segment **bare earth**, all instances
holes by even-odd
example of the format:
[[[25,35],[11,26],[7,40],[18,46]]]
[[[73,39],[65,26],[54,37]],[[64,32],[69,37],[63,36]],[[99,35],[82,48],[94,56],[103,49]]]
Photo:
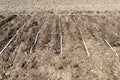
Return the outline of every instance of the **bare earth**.
[[[98,0],[100,1],[92,0],[74,0],[76,1],[68,0],[58,0],[60,1],[52,0],[34,0],[32,3],[32,0],[9,0],[3,1],[5,0],[0,0],[0,58],[0,80],[120,80],[120,23],[119,0]],[[97,27],[99,30],[98,32]]]

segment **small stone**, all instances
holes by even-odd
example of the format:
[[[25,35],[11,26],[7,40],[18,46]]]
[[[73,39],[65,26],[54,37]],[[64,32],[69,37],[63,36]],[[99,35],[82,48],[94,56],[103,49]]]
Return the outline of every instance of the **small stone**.
[[[0,80],[2,79],[2,76],[0,74]]]
[[[75,65],[72,67],[76,68],[80,66],[78,64],[73,64]]]
[[[59,70],[63,69],[63,66],[59,66],[58,68]]]

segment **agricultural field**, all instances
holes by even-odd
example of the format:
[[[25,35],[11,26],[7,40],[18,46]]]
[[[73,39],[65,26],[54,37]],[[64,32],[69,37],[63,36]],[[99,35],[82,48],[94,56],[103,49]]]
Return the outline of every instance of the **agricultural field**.
[[[55,14],[54,12],[41,13],[38,13],[34,15],[30,14],[26,15],[22,14],[4,14],[0,15],[0,80],[120,80],[120,14],[118,13],[106,12],[98,12],[94,13],[91,11],[86,12],[66,13]]]

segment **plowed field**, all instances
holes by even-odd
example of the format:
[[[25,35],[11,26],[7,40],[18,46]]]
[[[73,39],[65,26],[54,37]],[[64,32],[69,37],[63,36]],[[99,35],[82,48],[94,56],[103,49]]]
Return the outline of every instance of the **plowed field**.
[[[48,12],[50,13],[41,13],[34,15],[24,15],[14,14],[0,15],[0,71],[0,80],[120,80],[120,24],[120,16],[119,14],[107,13],[83,13],[85,12],[77,13],[69,13],[63,14],[65,13],[57,14],[52,13]]]

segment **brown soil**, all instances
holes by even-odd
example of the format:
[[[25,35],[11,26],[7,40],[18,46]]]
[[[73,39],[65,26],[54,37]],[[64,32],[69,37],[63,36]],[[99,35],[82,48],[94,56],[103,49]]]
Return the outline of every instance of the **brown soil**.
[[[0,15],[0,52],[8,42],[15,34],[19,28],[23,25],[26,20],[28,22],[27,23],[25,27],[18,34],[0,56],[0,80],[120,80],[120,58],[116,56],[114,52],[111,49],[105,42],[102,37],[103,36],[107,39],[110,44],[117,52],[120,56],[120,14],[110,13],[99,13],[87,12],[67,13],[55,14],[52,12],[48,12],[50,13],[40,13],[36,15],[30,15],[10,14]],[[32,50],[32,53],[30,53],[30,49],[34,43],[35,41],[36,36],[39,30],[41,30],[36,43]],[[87,45],[90,56],[87,56],[87,55],[81,36],[83,38]],[[81,35],[73,19],[73,17],[75,17],[77,21],[77,23],[80,27],[83,34],[82,36]],[[95,27],[97,27],[102,31],[102,35],[97,31]],[[60,43],[61,42],[61,38],[60,31],[62,34],[62,48]],[[61,47],[62,49],[62,55],[61,52]]]

